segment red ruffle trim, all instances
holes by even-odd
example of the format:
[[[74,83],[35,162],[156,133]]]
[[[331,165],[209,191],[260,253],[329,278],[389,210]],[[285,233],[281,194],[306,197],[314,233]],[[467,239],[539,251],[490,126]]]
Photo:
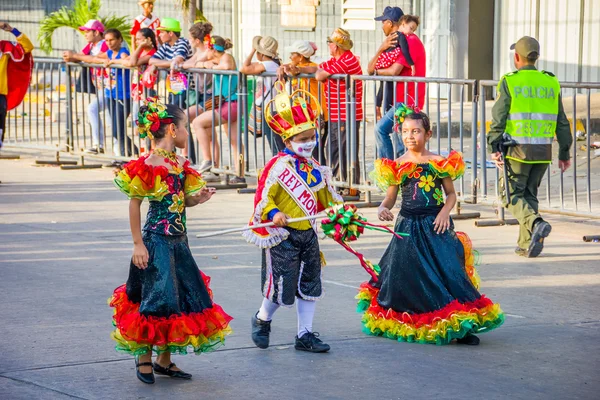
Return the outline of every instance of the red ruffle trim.
[[[228,328],[229,323],[233,318],[224,312],[220,305],[216,304],[200,313],[173,315],[169,317],[162,317],[144,316],[139,313],[139,304],[131,302],[128,298],[126,292],[126,285],[120,285],[114,292],[110,305],[115,308],[114,322],[121,335],[128,341],[155,346],[175,345],[186,343],[189,337],[202,335],[209,338]],[[212,299],[212,292],[209,287],[210,278],[201,273],[209,294]]]
[[[408,324],[416,328],[426,325],[430,325],[438,320],[448,319],[454,314],[458,312],[477,312],[482,309],[494,305],[492,301],[484,295],[472,302],[462,303],[457,300],[453,301],[441,309],[433,312],[419,314],[415,314],[406,312],[401,313],[390,309],[386,309],[377,303],[377,295],[380,290],[373,287],[366,282],[360,285],[360,291],[364,291],[368,292],[372,299],[371,304],[366,312],[370,314],[380,315],[387,319],[394,319],[402,323]]]
[[[184,163],[183,167],[185,175],[188,176],[188,175],[192,175],[198,178],[201,178],[201,174],[196,170],[191,167],[191,164],[189,160],[186,160]]]
[[[157,176],[161,176],[161,181],[165,180],[169,173],[169,170],[164,166],[154,166],[146,164],[146,159],[150,156],[143,156],[138,159],[131,161],[124,166],[124,170],[131,179],[135,178],[137,176],[141,181],[144,190],[150,191],[154,188]]]

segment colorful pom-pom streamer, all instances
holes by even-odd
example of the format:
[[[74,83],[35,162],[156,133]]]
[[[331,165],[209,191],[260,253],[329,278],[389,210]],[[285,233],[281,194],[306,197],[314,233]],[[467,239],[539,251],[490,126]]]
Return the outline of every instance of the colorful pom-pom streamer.
[[[349,204],[345,204],[340,206],[334,206],[327,211],[327,218],[323,219],[321,227],[325,234],[358,258],[363,268],[367,271],[374,281],[378,281],[377,277],[380,271],[379,265],[373,264],[360,253],[353,249],[348,243],[357,240],[364,231],[365,227],[367,229],[390,233],[400,239],[404,236],[409,236],[408,234],[396,232],[383,225],[379,225],[370,223],[363,217],[359,215],[356,206]]]

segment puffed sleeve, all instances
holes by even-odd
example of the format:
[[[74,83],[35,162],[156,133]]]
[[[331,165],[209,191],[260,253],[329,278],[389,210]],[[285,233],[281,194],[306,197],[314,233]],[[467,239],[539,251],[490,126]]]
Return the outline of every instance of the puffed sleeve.
[[[153,166],[146,164],[147,157],[142,157],[127,163],[114,180],[115,185],[125,194],[130,198],[142,199],[147,198],[150,200],[160,201],[169,191],[168,186],[165,180],[168,175],[168,171],[166,167],[162,166]]]

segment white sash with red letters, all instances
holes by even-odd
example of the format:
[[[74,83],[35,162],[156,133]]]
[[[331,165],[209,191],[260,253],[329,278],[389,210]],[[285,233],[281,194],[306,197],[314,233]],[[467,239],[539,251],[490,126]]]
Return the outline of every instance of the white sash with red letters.
[[[308,216],[312,216],[317,214],[317,209],[318,201],[314,194],[306,182],[300,176],[290,164],[286,163],[286,166],[277,178],[279,183],[294,200],[303,212]],[[312,219],[310,222],[316,233],[317,229],[316,220]]]

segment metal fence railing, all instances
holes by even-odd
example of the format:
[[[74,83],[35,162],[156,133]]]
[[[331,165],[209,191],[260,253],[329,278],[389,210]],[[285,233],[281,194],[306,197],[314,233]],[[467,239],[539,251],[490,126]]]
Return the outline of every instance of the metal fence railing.
[[[75,155],[87,160],[127,160],[150,149],[151,141],[140,139],[134,122],[144,97],[158,95],[163,101],[178,104],[187,111],[190,140],[182,153],[214,180],[233,187],[245,187],[245,176],[256,177],[269,159],[280,150],[283,144],[277,135],[273,134],[263,118],[264,108],[276,93],[275,73],[247,76],[237,71],[191,69],[181,72],[187,78],[187,89],[177,94],[166,85],[169,71],[159,71],[155,86],[138,91],[140,72],[116,64],[106,68],[102,65],[63,62],[55,59],[37,59],[34,67],[32,81],[24,102],[8,114],[5,145],[10,147],[52,150],[60,154]],[[403,77],[334,75],[324,82],[318,82],[313,75],[302,75],[286,80],[287,90],[303,89],[309,91],[323,106],[319,132],[319,147],[314,153],[316,160],[334,169],[334,185],[341,189],[356,189],[363,192],[368,203],[376,189],[370,181],[369,173],[375,159],[388,153],[395,158],[402,146],[394,137],[388,111],[412,95],[414,102],[420,104],[431,120],[433,135],[429,143],[429,149],[443,155],[453,149],[462,152],[467,165],[466,173],[456,184],[460,201],[498,204],[498,172],[487,154],[486,138],[493,101],[485,101],[495,93],[497,82],[455,79]],[[592,90],[600,89],[599,83],[562,83],[562,88],[578,90],[580,95],[562,99],[574,134],[586,141],[575,141],[572,152],[573,168],[562,174],[555,165],[550,167],[539,196],[546,210],[590,216],[600,215],[600,173],[592,146],[592,131],[600,129],[600,118],[592,105]],[[411,92],[411,85],[423,89]]]

